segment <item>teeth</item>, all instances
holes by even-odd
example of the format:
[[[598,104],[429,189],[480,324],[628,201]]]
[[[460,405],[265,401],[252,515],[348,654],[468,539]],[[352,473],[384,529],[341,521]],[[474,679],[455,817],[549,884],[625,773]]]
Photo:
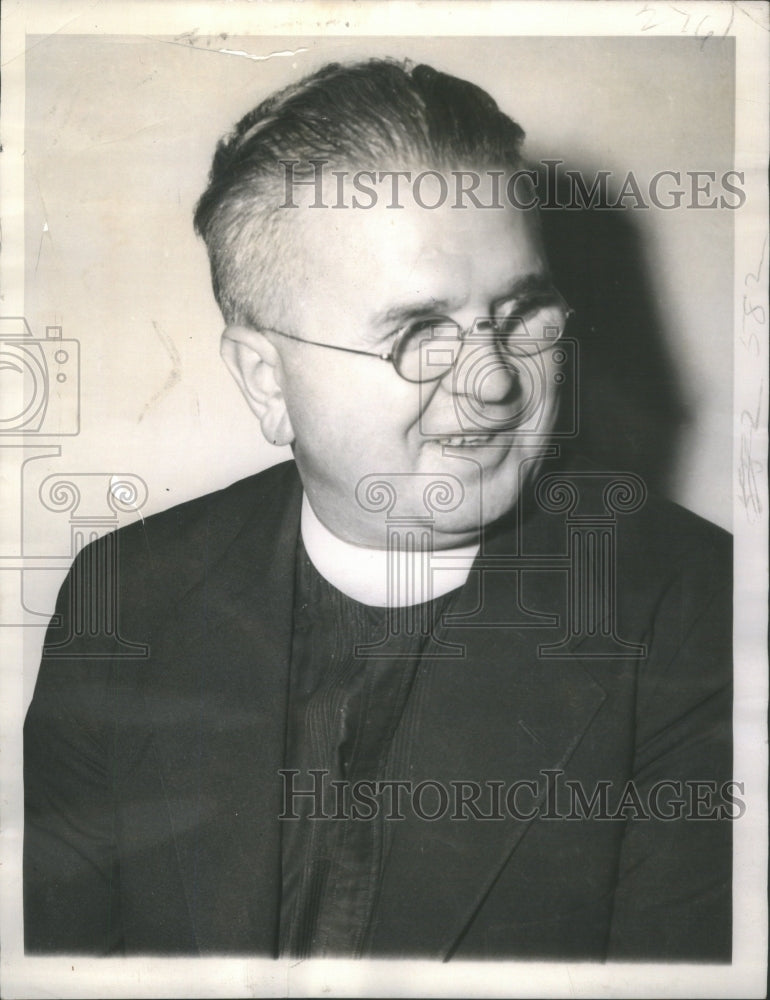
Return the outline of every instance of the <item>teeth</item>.
[[[457,436],[442,438],[438,439],[438,443],[444,446],[458,447],[465,446],[471,446],[479,444],[486,443],[491,439],[490,435],[472,437],[466,436]]]

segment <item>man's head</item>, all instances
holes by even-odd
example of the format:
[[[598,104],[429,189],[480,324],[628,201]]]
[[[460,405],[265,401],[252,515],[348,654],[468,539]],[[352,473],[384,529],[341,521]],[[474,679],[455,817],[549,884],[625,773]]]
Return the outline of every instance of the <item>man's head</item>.
[[[208,188],[198,204],[195,222],[209,249],[215,294],[228,325],[223,336],[223,355],[271,442],[292,445],[304,486],[316,514],[336,535],[367,546],[384,544],[384,520],[362,501],[362,486],[378,477],[392,483],[399,514],[410,518],[433,514],[438,547],[465,543],[515,504],[526,467],[532,465],[553,417],[558,365],[551,350],[521,349],[521,335],[539,340],[545,331],[511,323],[512,315],[549,323],[546,338],[564,321],[564,310],[551,286],[535,214],[500,200],[499,187],[520,167],[521,129],[478,87],[428,68],[378,60],[346,66],[332,65],[263,102],[217,148]],[[439,511],[424,506],[431,477],[454,493]],[[486,176],[475,197],[460,197],[459,171]],[[383,359],[406,340],[418,346],[408,367]],[[515,360],[501,348],[506,323],[514,328]]]
[[[279,274],[285,281],[287,260],[281,249],[287,243],[284,227],[293,212],[280,208],[285,202],[287,160],[299,161],[293,171],[298,176],[311,160],[328,158],[331,169],[384,169],[404,164],[449,168],[464,165],[518,167],[523,132],[520,127],[500,111],[490,96],[474,85],[422,65],[412,67],[390,60],[374,60],[347,65],[331,64],[268,98],[241,119],[231,134],[218,143],[207,187],[196,208],[195,225],[209,248],[214,291],[226,322],[259,326],[274,318],[270,310],[276,299],[274,280]]]

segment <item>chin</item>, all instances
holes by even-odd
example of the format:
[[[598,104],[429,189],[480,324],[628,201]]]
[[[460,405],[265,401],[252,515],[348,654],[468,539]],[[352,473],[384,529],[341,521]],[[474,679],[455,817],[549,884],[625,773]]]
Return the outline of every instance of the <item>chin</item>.
[[[465,545],[477,539],[485,527],[499,520],[515,508],[519,494],[518,489],[511,489],[504,492],[494,491],[492,496],[485,496],[482,504],[477,490],[472,496],[466,495],[465,501],[460,509],[435,517],[433,524],[436,547],[441,548]]]
[[[437,483],[450,478],[461,487],[462,498],[459,503],[452,503],[452,509],[440,509],[440,502],[433,505],[431,511],[436,531],[454,535],[478,535],[481,529],[511,511],[518,501],[524,482],[538,466],[537,453],[534,449],[519,449],[502,454],[491,449],[475,454],[469,447],[462,456],[447,450],[440,465],[435,466],[431,473],[436,476]],[[441,494],[437,491],[434,498],[441,501]],[[457,499],[457,489],[453,493]]]

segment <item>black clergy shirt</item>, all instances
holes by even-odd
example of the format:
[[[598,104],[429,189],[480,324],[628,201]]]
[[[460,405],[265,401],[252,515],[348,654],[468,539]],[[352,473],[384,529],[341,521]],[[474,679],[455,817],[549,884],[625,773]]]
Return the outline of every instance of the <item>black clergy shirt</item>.
[[[300,537],[298,545],[288,716],[282,842],[281,954],[301,957],[328,955],[364,955],[376,910],[379,883],[388,852],[388,815],[398,810],[393,787],[383,789],[381,782],[406,777],[410,736],[404,732],[394,739],[422,655],[433,631],[457,590],[420,606],[391,609],[364,605],[340,592],[321,576],[310,561]]]

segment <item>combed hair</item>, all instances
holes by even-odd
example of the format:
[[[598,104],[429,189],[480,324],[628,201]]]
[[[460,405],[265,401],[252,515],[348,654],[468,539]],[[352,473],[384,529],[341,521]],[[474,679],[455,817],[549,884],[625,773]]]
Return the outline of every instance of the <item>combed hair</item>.
[[[294,176],[312,159],[330,159],[338,167],[393,169],[399,164],[418,164],[445,169],[462,166],[519,166],[524,131],[481,88],[427,66],[381,58],[350,64],[331,64],[274,94],[244,116],[231,133],[218,143],[210,172],[208,186],[198,202],[194,219],[196,231],[204,238],[209,254],[214,293],[226,322],[259,327],[279,304],[282,288],[276,276],[287,266],[287,240],[278,232],[288,212],[278,213],[284,194],[284,172],[280,160],[299,160]]]

